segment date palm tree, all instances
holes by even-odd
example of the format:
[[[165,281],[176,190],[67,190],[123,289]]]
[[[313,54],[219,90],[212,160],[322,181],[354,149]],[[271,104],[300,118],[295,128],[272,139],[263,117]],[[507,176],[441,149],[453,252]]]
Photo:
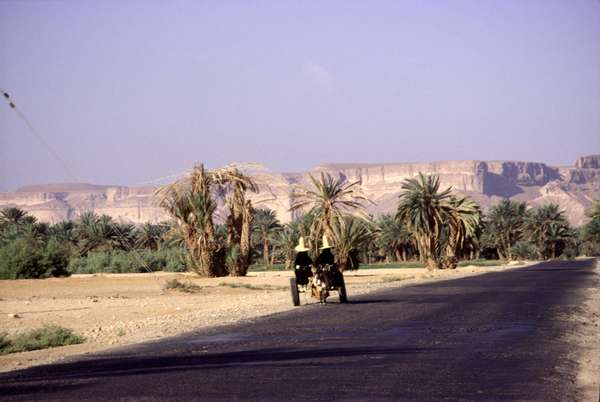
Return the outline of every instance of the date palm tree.
[[[133,225],[115,222],[110,216],[106,215],[99,216],[93,212],[84,212],[76,219],[72,231],[72,235],[81,255],[86,255],[92,251],[130,250],[135,241]]]
[[[321,172],[319,179],[309,174],[311,186],[305,187],[300,187],[297,192],[292,193],[292,205],[289,211],[307,211],[313,218],[313,226],[311,231],[314,238],[319,238],[323,234],[329,236],[333,235],[333,225],[334,219],[339,219],[346,215],[351,215],[366,218],[365,204],[371,201],[367,198],[359,194],[358,190],[359,181],[346,183],[342,178],[335,178],[328,173]]]
[[[49,227],[49,236],[55,239],[59,242],[63,244],[75,244],[74,230],[75,226],[73,221],[61,221],[54,224]]]
[[[490,235],[490,240],[495,244],[498,255],[501,259],[513,260],[512,248],[523,236],[525,228],[525,220],[527,208],[527,203],[505,199],[489,209],[487,216],[487,230]]]
[[[285,263],[286,269],[293,269],[293,265],[295,253],[296,253],[294,248],[298,244],[298,240],[300,236],[300,232],[297,227],[294,223],[285,225],[281,230],[276,232],[274,240],[274,244],[281,250],[285,259]]]
[[[26,223],[26,218],[29,216],[27,212],[19,208],[13,207],[8,207],[0,210],[0,224],[11,224],[18,225]]]
[[[171,184],[163,186],[156,190],[155,194],[161,207],[165,209],[174,220],[172,229],[184,242],[188,251],[190,268],[199,275],[212,277],[225,276],[227,272],[224,267],[217,264],[217,253],[218,247],[213,219],[217,205],[211,193],[211,186],[213,185],[212,176],[205,170],[203,165],[193,167],[189,174]]]
[[[443,226],[450,209],[449,202],[451,187],[441,192],[438,176],[428,176],[421,173],[414,179],[407,179],[402,186],[402,192],[396,215],[396,219],[406,225],[415,238],[421,260],[427,263],[429,269],[435,268]]]
[[[258,192],[258,187],[253,179],[234,166],[228,166],[219,169],[205,170],[202,164],[193,168],[190,173],[174,183],[159,188],[155,193],[159,203],[176,221],[173,228],[184,241],[188,250],[192,269],[201,275],[212,276],[222,276],[228,273],[233,276],[246,275],[250,263],[251,249],[251,226],[253,218],[253,209],[250,200],[246,199],[246,191]],[[226,218],[227,238],[227,251],[218,244],[213,220],[217,207],[216,198],[224,196],[229,213]],[[225,265],[221,264],[219,255],[226,254]]]
[[[213,182],[216,186],[217,193],[226,197],[226,201],[229,212],[226,221],[228,246],[230,250],[236,249],[235,258],[230,258],[229,270],[229,274],[233,276],[243,276],[247,274],[248,268],[251,262],[251,242],[252,224],[254,217],[254,211],[251,201],[246,198],[246,194],[248,191],[256,193],[259,191],[258,185],[251,177],[243,172],[237,166],[232,165],[222,168],[213,170],[210,172]]]
[[[542,257],[547,258],[556,258],[558,247],[562,245],[573,236],[573,235],[563,211],[560,210],[558,204],[546,204],[533,209],[528,215],[526,219],[526,229],[531,241],[537,244],[544,254]]]
[[[480,225],[481,219],[481,212],[479,206],[471,199],[467,197],[459,197],[451,196],[447,203],[448,205],[444,213],[447,226],[445,253],[445,268],[456,268],[458,252],[464,247],[465,243],[474,237]]]
[[[600,219],[600,199],[596,199],[592,204],[592,206],[586,211],[586,215],[593,220],[596,219]]]
[[[168,224],[164,223],[160,223],[156,224],[148,222],[139,227],[136,231],[136,239],[135,243],[136,247],[140,248],[144,248],[152,250],[159,250],[165,241],[165,237],[169,229]]]
[[[334,218],[331,227],[331,237],[335,246],[335,256],[337,265],[342,272],[347,269],[357,269],[359,264],[358,257],[358,252],[361,247],[374,239],[376,228],[371,223],[362,219],[347,215],[347,216],[338,217]]]
[[[80,255],[85,256],[91,251],[99,247],[103,244],[105,239],[100,234],[98,228],[100,218],[96,213],[88,211],[79,215],[75,221],[73,231],[73,235]]]
[[[270,246],[273,241],[274,235],[278,232],[281,227],[274,211],[270,209],[255,209],[254,214],[253,231],[257,234],[263,246],[263,260],[264,264],[269,264],[270,262],[269,254]]]
[[[412,235],[405,225],[390,214],[384,214],[379,217],[376,222],[378,230],[376,238],[376,244],[385,254],[386,260],[390,254],[397,261],[406,261],[408,252],[412,248],[412,244],[414,241]]]

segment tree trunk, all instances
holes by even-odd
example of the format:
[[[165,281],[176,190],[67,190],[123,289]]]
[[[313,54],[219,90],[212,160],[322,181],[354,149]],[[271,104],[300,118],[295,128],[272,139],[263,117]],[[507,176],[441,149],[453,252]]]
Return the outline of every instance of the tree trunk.
[[[237,265],[230,274],[232,276],[246,276],[250,262],[251,244],[251,224],[253,219],[251,202],[247,200],[242,211],[239,250],[239,257]]]
[[[269,246],[268,239],[265,237],[263,241],[263,260],[266,265],[270,264],[269,263]]]

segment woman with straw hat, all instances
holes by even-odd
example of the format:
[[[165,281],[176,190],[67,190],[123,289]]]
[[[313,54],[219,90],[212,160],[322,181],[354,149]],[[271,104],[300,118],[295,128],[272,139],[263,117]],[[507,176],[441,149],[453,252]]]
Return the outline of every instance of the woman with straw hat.
[[[331,251],[332,246],[329,243],[327,236],[323,234],[322,243],[322,247],[318,248],[322,251],[317,258],[316,263],[317,266],[321,266],[328,265],[333,266],[335,262],[335,258]]]
[[[309,283],[309,279],[312,275],[311,267],[313,262],[308,253],[309,249],[305,245],[304,238],[300,236],[298,245],[295,247],[295,251],[297,252],[294,263],[296,279],[298,285],[306,285]]]

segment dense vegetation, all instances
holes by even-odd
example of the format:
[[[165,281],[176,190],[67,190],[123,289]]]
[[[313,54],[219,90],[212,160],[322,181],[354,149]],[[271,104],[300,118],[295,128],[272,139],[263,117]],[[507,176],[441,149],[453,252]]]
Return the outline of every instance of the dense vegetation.
[[[558,206],[553,204],[531,207],[520,201],[502,200],[484,214],[470,198],[456,197],[449,189],[441,190],[438,177],[421,175],[405,182],[396,213],[372,217],[365,214],[366,199],[357,192],[357,183],[348,183],[325,174],[311,180],[308,187],[299,189],[293,196],[292,210],[298,218],[285,225],[281,224],[273,211],[254,207],[246,197],[246,191],[257,191],[257,187],[251,179],[235,168],[206,170],[200,165],[182,180],[157,190],[160,202],[173,218],[171,222],[135,226],[89,212],[81,214],[77,219],[53,224],[42,223],[18,208],[7,208],[0,212],[0,279],[41,278],[79,273],[113,272],[192,271],[205,276],[245,275],[253,261],[262,267],[283,264],[290,269],[294,256],[294,247],[302,235],[313,256],[317,253],[322,236],[326,235],[336,247],[336,257],[342,269],[356,269],[360,263],[373,264],[397,262],[442,269],[455,268],[461,260],[508,260],[571,258],[579,255],[600,256],[600,200],[596,200],[588,212],[589,223],[573,229]],[[226,216],[216,219],[217,196],[225,195]]]
[[[41,278],[56,276],[66,276],[72,273],[120,272],[147,272],[160,270],[185,271],[185,252],[176,239],[169,234],[170,224],[145,224],[138,227],[128,224],[118,223],[108,216],[102,216],[92,213],[84,213],[75,220],[49,224],[40,222],[20,209],[14,208],[6,208],[0,212],[0,279]]]

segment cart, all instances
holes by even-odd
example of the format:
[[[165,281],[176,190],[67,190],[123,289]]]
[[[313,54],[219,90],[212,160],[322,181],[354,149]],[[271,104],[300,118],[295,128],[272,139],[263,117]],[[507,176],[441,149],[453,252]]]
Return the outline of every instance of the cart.
[[[309,293],[313,297],[319,300],[320,303],[325,304],[330,292],[335,290],[338,294],[340,303],[347,303],[347,295],[343,273],[338,269],[336,264],[331,265],[327,264],[322,266],[296,266],[294,270],[295,276],[290,279],[290,287],[293,305],[300,306],[300,293]]]

